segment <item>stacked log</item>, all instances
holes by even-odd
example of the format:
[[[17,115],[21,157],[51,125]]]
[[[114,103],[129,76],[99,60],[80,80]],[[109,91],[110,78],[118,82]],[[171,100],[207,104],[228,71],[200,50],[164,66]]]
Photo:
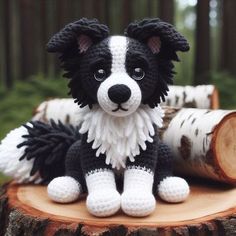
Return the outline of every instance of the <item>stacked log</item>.
[[[169,90],[167,100],[161,104],[162,106],[185,107],[197,108],[210,109],[219,109],[219,103],[218,92],[214,85],[200,85],[198,86],[169,86]],[[40,117],[41,120],[45,120],[48,115],[51,118],[55,117],[57,119],[59,118],[67,123],[73,123],[75,117],[69,115],[74,113],[78,108],[78,105],[75,104],[73,99],[53,99],[44,102],[39,105],[34,112],[35,118]],[[44,114],[45,118],[41,116],[41,113]]]
[[[163,106],[184,107],[194,108],[211,109],[218,109],[219,107],[219,101],[218,92],[217,88],[213,85],[200,85],[196,86],[169,86],[169,90],[167,100],[163,103],[162,104]]]
[[[224,110],[197,109],[195,108],[179,108],[163,107],[165,111],[164,126],[161,130],[161,138],[171,149],[175,158],[175,162],[174,166],[177,174],[182,174],[186,175],[204,177],[229,183],[236,183],[236,125],[236,111]],[[80,108],[70,99],[56,99],[42,103],[36,110],[36,114],[32,119],[47,122],[51,119],[60,120],[64,123],[69,123],[76,126],[76,111]]]

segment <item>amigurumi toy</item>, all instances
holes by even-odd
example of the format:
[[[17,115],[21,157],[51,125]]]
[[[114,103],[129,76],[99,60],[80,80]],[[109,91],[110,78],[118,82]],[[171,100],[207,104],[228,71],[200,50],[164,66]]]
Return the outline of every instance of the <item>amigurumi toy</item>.
[[[48,52],[58,53],[62,68],[66,71],[65,75],[69,80],[70,93],[78,105],[78,126],[63,125],[60,121],[51,121],[49,125],[38,121],[30,122],[10,132],[2,141],[0,147],[0,170],[22,183],[30,182],[35,183],[49,183],[47,189],[49,198],[56,202],[65,203],[76,201],[81,193],[88,192],[86,203],[88,211],[93,215],[100,217],[114,215],[120,208],[127,214],[133,216],[145,216],[151,214],[156,206],[156,195],[168,202],[180,202],[185,200],[189,193],[189,186],[184,179],[172,175],[172,156],[167,146],[158,139],[158,127],[162,126],[163,111],[158,104],[165,99],[168,89],[167,84],[171,83],[174,74],[172,61],[178,61],[177,51],[189,51],[189,46],[185,38],[175,30],[173,26],[158,19],[146,19],[129,24],[123,36],[109,36],[109,30],[107,26],[99,23],[96,19],[89,19],[83,18],[68,25],[52,37],[47,46]]]

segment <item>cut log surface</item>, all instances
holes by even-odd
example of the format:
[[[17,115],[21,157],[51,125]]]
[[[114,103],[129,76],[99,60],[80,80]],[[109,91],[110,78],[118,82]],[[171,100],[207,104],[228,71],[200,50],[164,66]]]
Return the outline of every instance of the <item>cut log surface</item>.
[[[169,86],[169,90],[168,95],[166,99],[166,102],[162,103],[162,105],[177,107],[199,108],[206,109],[218,109],[219,107],[219,100],[218,91],[214,85],[201,85],[197,86]]]
[[[217,235],[221,236],[226,235],[236,235],[236,188],[212,183],[191,182],[191,193],[186,202],[178,204],[169,204],[157,199],[157,206],[155,211],[151,216],[140,218],[136,218],[127,216],[120,211],[115,216],[104,218],[97,218],[89,214],[85,205],[85,197],[83,197],[76,202],[69,204],[58,204],[53,202],[48,199],[45,186],[27,185],[17,185],[13,183],[6,185],[1,189],[0,200],[0,235],[7,235],[9,236],[22,235],[92,235],[96,236],[103,235],[148,235],[186,235]]]
[[[175,158],[175,162],[174,166],[177,173],[194,176],[204,177],[235,184],[236,182],[236,111],[224,110],[191,109],[184,108],[180,109],[167,107],[165,110],[165,119],[164,126],[162,129],[162,140],[171,148]]]

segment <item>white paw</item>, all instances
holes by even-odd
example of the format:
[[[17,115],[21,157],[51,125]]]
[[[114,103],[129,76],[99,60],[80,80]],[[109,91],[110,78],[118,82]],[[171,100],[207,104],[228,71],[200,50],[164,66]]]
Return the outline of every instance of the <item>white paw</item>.
[[[128,190],[124,192],[121,197],[121,207],[122,209],[127,215],[140,217],[149,215],[150,214],[155,210],[156,205],[156,201],[152,193],[147,192],[143,192],[140,190]]]
[[[110,189],[101,189],[99,192],[98,190],[91,193],[87,196],[87,200],[86,202],[87,208],[90,213],[95,216],[102,217],[110,216],[116,213],[120,208],[120,194],[116,191],[118,190]]]
[[[55,178],[48,184],[47,191],[48,195],[50,199],[56,202],[63,203],[67,203],[75,201],[77,198],[78,200],[79,195],[81,192],[81,186],[79,182],[77,182],[74,178],[67,176],[63,176],[65,177],[59,177]]]
[[[181,202],[187,199],[188,196],[190,191],[188,183],[182,178],[178,177],[168,177],[164,179],[163,179],[158,186],[158,193],[160,197],[164,200],[168,202],[175,203]]]

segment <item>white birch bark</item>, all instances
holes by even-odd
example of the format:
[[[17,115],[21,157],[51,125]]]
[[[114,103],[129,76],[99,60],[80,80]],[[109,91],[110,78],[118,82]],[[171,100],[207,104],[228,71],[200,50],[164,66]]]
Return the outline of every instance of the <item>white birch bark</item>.
[[[210,110],[204,109],[184,108],[180,109],[172,108],[165,108],[165,119],[166,121],[165,126],[162,130],[162,139],[171,149],[174,155],[175,161],[174,166],[176,171],[181,174],[205,177],[226,182],[236,183],[236,164],[234,164],[236,159],[235,141],[236,135],[236,111],[224,110]],[[227,150],[227,157],[225,154]]]
[[[196,108],[211,109],[217,109],[219,105],[218,97],[218,93],[214,85],[201,85],[197,86],[169,86],[169,90],[168,95],[165,102],[164,101],[161,105],[165,106],[182,107]]]

